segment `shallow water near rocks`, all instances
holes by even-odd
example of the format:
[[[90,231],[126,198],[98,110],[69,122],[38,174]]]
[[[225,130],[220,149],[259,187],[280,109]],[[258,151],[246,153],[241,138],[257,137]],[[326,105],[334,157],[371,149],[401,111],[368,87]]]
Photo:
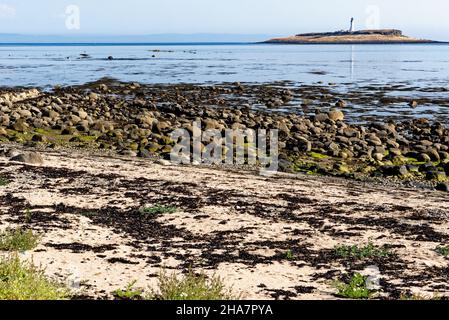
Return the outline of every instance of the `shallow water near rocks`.
[[[132,45],[64,45],[0,45],[0,87],[25,86],[50,88],[56,85],[78,85],[105,77],[150,84],[173,84],[180,83],[209,84],[239,81],[243,83],[263,83],[290,88],[309,87],[312,94],[320,93],[320,87],[326,88],[333,95],[349,101],[347,112],[350,122],[361,122],[394,118],[423,117],[443,122],[448,120],[449,95],[447,85],[449,78],[449,60],[447,56],[449,45],[315,45],[304,46],[247,44],[199,45],[150,44]],[[301,96],[276,109],[285,112],[298,112],[303,101]],[[408,101],[423,99],[417,108],[408,107]],[[387,97],[395,100],[388,103],[380,103],[378,99]],[[265,108],[255,104],[253,108]],[[316,104],[312,103],[312,113]],[[321,102],[318,96],[316,102]]]

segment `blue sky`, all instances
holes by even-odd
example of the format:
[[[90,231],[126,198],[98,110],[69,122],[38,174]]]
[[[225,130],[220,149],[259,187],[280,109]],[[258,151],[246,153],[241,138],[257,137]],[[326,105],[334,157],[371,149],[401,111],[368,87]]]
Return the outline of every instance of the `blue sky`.
[[[409,35],[440,40],[449,40],[449,0],[323,0],[148,0],[0,0],[0,33],[96,35],[114,35],[176,33],[267,34],[288,35],[302,32],[347,29],[351,15],[355,17],[357,29],[361,29],[372,26],[397,28]],[[66,9],[68,5],[76,5],[79,9],[79,28],[67,29],[67,18]]]

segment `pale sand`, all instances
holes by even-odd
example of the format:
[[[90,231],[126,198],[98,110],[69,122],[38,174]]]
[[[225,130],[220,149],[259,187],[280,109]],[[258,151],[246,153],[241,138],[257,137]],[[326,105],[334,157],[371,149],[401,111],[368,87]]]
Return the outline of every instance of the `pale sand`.
[[[194,270],[218,275],[244,299],[271,299],[275,297],[297,299],[335,299],[333,281],[346,272],[361,272],[371,265],[379,266],[384,291],[410,291],[425,295],[449,295],[447,260],[433,250],[439,245],[448,244],[448,195],[440,192],[389,188],[352,181],[328,178],[280,175],[272,177],[263,177],[254,172],[228,171],[211,168],[164,166],[140,159],[102,157],[80,153],[55,152],[43,153],[45,163],[42,167],[24,166],[0,157],[0,173],[11,177],[12,183],[0,189],[1,204],[0,229],[19,224],[24,208],[29,208],[40,217],[50,216],[49,221],[29,224],[32,228],[42,233],[42,240],[38,248],[22,256],[44,266],[48,275],[70,282],[82,282],[77,293],[99,298],[111,298],[110,292],[123,287],[135,279],[139,288],[155,288],[157,275],[163,266],[178,272],[185,271],[191,264]],[[178,206],[178,212],[157,218],[157,227],[140,239],[122,224],[107,223],[81,215],[80,212],[111,207],[124,211],[157,203],[172,204]],[[370,261],[347,263],[332,256],[334,246],[341,244],[364,244],[371,240],[377,245],[389,244],[398,256],[387,261]],[[78,252],[65,248],[50,246],[76,243],[93,247]],[[283,257],[289,248],[295,253],[295,260],[288,260]],[[126,259],[112,264],[109,258]],[[15,202],[6,201],[14,196]]]

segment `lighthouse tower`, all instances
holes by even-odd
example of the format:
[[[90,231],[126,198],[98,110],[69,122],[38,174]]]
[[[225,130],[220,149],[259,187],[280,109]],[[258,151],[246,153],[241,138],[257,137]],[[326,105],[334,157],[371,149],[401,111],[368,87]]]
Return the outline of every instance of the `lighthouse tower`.
[[[354,24],[354,18],[351,18],[350,27],[349,32],[351,32],[351,33],[355,31]]]

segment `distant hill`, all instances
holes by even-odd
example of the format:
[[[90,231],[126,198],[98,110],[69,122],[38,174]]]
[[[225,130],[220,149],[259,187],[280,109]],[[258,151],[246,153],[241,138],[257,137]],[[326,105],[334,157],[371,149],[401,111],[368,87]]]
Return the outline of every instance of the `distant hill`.
[[[259,34],[173,34],[162,34],[140,35],[33,35],[11,34],[0,34],[0,43],[62,43],[60,44],[69,43],[206,43],[259,42],[275,35]]]
[[[282,38],[274,38],[264,42],[265,43],[282,44],[395,44],[418,43],[437,43],[437,41],[413,38],[403,35],[402,30],[390,29],[380,29],[376,30],[363,30],[351,32],[347,31],[341,31],[321,33],[311,33],[299,34],[294,36]]]

